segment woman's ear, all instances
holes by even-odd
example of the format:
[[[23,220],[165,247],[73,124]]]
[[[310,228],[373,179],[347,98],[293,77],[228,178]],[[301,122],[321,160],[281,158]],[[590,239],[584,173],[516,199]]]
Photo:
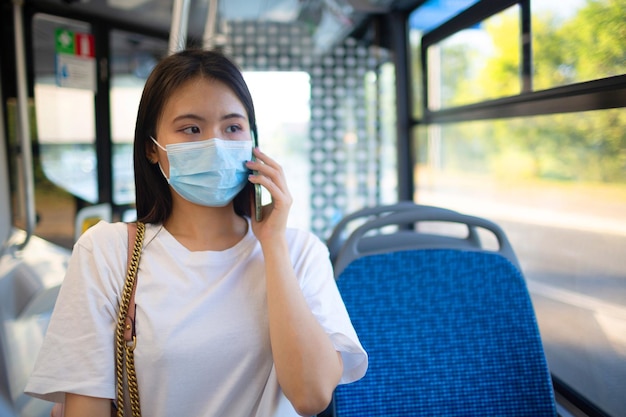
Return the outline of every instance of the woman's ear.
[[[152,140],[148,140],[150,141],[146,141],[145,149],[146,151],[146,157],[150,163],[155,164],[159,161],[158,153],[158,149],[157,147]]]

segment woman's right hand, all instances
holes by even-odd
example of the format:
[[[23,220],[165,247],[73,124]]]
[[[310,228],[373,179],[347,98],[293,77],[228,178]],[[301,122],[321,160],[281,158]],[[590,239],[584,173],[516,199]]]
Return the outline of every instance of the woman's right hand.
[[[255,184],[259,184],[266,188],[270,194],[272,199],[272,203],[263,207],[263,221],[257,222],[252,215],[252,228],[255,235],[262,245],[266,242],[270,242],[275,238],[279,236],[284,236],[289,212],[292,204],[292,197],[288,188],[284,172],[280,164],[262,152],[257,148],[252,149],[257,160],[247,162],[247,167],[254,171],[258,171],[258,174],[249,176],[249,181]],[[254,202],[252,202],[252,210],[254,213]]]

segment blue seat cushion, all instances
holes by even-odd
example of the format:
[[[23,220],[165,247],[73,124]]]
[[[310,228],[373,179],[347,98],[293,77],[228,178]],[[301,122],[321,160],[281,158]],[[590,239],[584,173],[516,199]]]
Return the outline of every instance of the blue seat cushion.
[[[356,330],[369,356],[369,368],[365,377],[358,382],[338,387],[335,394],[335,404],[338,416],[556,416],[554,398],[549,374],[531,301],[522,274],[507,259],[497,253],[439,249],[403,251],[362,257],[352,262],[338,278],[337,283]]]

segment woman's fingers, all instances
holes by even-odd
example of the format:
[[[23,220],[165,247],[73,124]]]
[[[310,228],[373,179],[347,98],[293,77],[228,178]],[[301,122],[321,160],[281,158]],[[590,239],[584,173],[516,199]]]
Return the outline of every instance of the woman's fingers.
[[[284,177],[282,167],[278,163],[268,156],[260,151],[257,147],[253,151],[257,161],[252,161],[248,162],[248,168],[258,171],[260,175],[270,178],[273,182],[284,182]]]
[[[266,188],[272,197],[273,201],[280,201],[284,204],[291,204],[291,197],[288,190],[283,169],[277,162],[262,152],[257,147],[253,151],[257,161],[251,161],[247,162],[247,167],[259,173],[250,177],[250,181],[256,184],[260,184]]]

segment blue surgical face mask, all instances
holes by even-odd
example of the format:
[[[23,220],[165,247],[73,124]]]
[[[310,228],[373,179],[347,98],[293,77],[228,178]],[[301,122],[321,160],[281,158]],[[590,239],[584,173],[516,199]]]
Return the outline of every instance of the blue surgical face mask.
[[[152,137],[154,143],[167,153],[169,164],[169,179],[158,164],[162,173],[174,190],[186,200],[203,206],[220,207],[227,205],[246,185],[248,173],[245,162],[251,159],[252,151],[252,142],[227,140],[215,138],[202,141],[169,144],[164,148]]]

